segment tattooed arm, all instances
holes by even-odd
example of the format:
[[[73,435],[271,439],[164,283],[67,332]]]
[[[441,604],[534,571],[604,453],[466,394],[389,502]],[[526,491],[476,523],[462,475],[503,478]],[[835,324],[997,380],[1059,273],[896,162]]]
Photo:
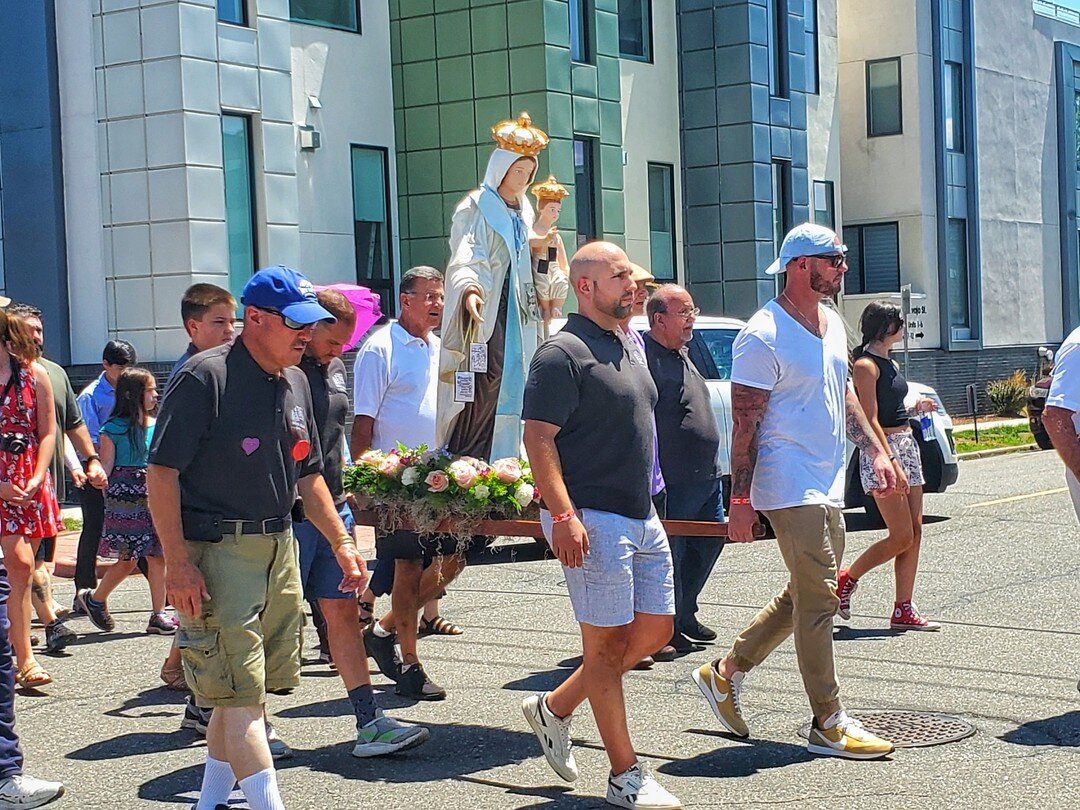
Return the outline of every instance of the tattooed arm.
[[[1044,411],[1042,420],[1044,426],[1052,441],[1055,448],[1065,464],[1074,475],[1080,478],[1080,439],[1073,420],[1074,412],[1066,408],[1052,405],[1047,405]]]
[[[892,493],[896,485],[896,476],[887,452],[875,434],[869,423],[852,386],[848,385],[846,389],[845,406],[846,431],[849,438],[871,462],[880,487],[875,488],[876,494],[884,496]]]
[[[732,383],[732,404],[733,430],[731,450],[732,478],[732,499],[749,498],[758,451],[759,430],[770,395],[770,391],[740,384]],[[738,505],[732,504],[729,515],[729,539],[734,542],[748,542],[754,539],[753,532],[757,519],[756,510],[750,505]]]

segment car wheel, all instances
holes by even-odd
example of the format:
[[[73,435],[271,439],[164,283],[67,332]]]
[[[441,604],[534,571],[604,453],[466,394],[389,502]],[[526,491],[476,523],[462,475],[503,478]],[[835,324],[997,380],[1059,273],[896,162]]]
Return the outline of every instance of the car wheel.
[[[1049,450],[1053,449],[1053,444],[1048,434],[1042,424],[1041,420],[1037,421],[1032,420],[1030,423],[1030,428],[1035,441],[1039,448],[1043,450]]]

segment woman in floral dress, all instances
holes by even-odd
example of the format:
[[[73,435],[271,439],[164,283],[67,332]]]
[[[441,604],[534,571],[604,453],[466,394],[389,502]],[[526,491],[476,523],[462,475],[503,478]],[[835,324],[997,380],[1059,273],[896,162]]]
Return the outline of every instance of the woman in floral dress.
[[[27,324],[20,317],[0,311],[0,338],[4,350],[0,352],[0,517],[0,543],[4,556],[3,563],[11,590],[9,603],[10,639],[18,668],[14,678],[21,686],[33,688],[51,683],[52,679],[34,658],[30,637],[31,600],[30,593],[36,551],[43,538],[57,536],[61,527],[61,516],[49,470],[55,446],[55,415],[52,389],[46,370],[37,363],[39,349]]]

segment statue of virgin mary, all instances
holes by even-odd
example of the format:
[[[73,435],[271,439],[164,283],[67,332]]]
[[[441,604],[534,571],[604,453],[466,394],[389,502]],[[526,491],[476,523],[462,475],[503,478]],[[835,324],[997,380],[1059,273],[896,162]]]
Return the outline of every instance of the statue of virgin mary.
[[[537,297],[537,283],[528,240],[535,215],[526,194],[538,169],[537,155],[548,145],[548,135],[534,127],[525,112],[516,119],[501,122],[491,129],[497,146],[490,157],[482,185],[467,195],[454,210],[450,239],[451,257],[445,273],[446,299],[442,322],[436,426],[437,441],[455,455],[466,455],[488,460],[521,455],[521,413],[526,372],[535,349],[541,317]]]

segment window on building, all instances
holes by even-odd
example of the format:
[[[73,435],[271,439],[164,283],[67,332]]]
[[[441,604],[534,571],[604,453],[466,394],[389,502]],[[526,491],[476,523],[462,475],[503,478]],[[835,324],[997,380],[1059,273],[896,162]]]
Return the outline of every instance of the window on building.
[[[248,25],[247,14],[247,0],[217,0],[217,8],[218,20],[224,22],[244,26]]]
[[[652,35],[651,0],[618,0],[619,37],[620,41],[620,56],[631,59],[648,62],[652,61]]]
[[[675,277],[676,261],[674,189],[674,167],[666,164],[648,163],[648,186],[650,233],[650,252],[651,272],[657,279],[674,281]]]
[[[867,97],[867,133],[869,137],[900,134],[902,130],[900,57],[890,59],[867,62],[866,69]]]
[[[393,286],[389,205],[388,160],[387,149],[353,146],[351,152],[354,234],[357,282],[380,294],[383,313],[393,314],[397,311]]]
[[[818,6],[818,0],[805,0],[804,7],[805,32],[806,36],[805,48],[806,92],[810,94],[818,94],[820,90],[818,30],[817,26]]]
[[[778,97],[787,97],[789,88],[788,75],[788,59],[787,0],[767,0],[766,7],[768,22],[768,51],[770,63],[770,95]]]
[[[290,17],[292,21],[360,33],[360,0],[290,0]]]
[[[222,132],[226,217],[229,258],[229,288],[238,302],[244,286],[257,268],[255,215],[254,173],[252,151],[251,119],[246,115],[222,114]]]
[[[814,222],[835,230],[834,185],[832,181],[813,181],[813,200]]]
[[[948,218],[946,230],[946,252],[947,260],[949,321],[953,340],[971,339],[970,316],[969,281],[967,251],[967,229],[966,220],[957,218]]]
[[[943,105],[945,128],[945,145],[948,150],[956,152],[964,152],[964,120],[963,87],[963,68],[961,64],[946,61],[943,79],[943,88],[944,92]]]
[[[861,225],[846,225],[843,230],[843,240],[848,248],[848,270],[845,276],[844,286],[846,294],[866,294],[890,292],[898,292],[900,287],[898,222]]]
[[[784,161],[773,161],[772,166],[772,209],[774,248],[774,253],[778,255],[780,247],[787,232],[792,226],[791,219],[790,164]]]
[[[575,207],[577,227],[577,246],[598,236],[598,225],[596,199],[597,189],[595,166],[596,162],[596,139],[578,137],[573,140],[575,180]]]
[[[593,0],[569,0],[569,32],[571,61],[585,63],[591,63],[592,57],[590,21],[593,13]]]

